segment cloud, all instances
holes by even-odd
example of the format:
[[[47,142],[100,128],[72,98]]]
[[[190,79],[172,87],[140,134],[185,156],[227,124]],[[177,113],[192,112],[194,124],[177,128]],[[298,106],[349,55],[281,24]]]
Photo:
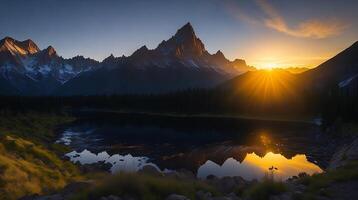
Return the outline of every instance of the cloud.
[[[235,16],[244,21],[253,24],[260,24],[265,26],[269,28],[288,35],[296,37],[311,38],[319,39],[334,36],[341,34],[344,29],[347,28],[347,25],[336,19],[328,19],[324,21],[316,19],[311,19],[301,22],[293,27],[289,26],[285,19],[280,14],[274,7],[265,0],[256,0],[256,3],[265,16],[261,19],[255,18],[247,14],[241,9],[239,7],[232,4],[230,6],[230,12],[234,13],[233,11],[237,12]]]

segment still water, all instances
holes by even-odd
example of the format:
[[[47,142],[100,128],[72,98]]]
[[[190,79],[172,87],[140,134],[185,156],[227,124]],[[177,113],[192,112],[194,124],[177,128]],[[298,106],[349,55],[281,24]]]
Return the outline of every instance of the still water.
[[[57,142],[70,146],[74,150],[65,155],[72,161],[84,164],[91,164],[101,162],[110,164],[110,169],[113,173],[123,171],[135,172],[149,165],[164,173],[184,169],[192,171],[199,178],[205,178],[210,175],[214,175],[218,177],[231,176],[240,176],[247,180],[260,179],[268,174],[274,174],[275,178],[283,180],[303,172],[309,174],[320,173],[329,155],[329,151],[322,148],[325,138],[321,135],[318,127],[312,124],[291,122],[277,122],[223,118],[187,117],[171,117],[122,114],[115,116],[105,116],[83,119],[67,126],[62,132],[61,136]]]

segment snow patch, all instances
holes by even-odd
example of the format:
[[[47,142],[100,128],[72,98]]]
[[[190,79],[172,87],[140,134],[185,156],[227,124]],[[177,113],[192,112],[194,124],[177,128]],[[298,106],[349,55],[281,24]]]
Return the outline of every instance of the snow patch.
[[[32,67],[35,65],[36,61],[36,59],[32,57],[24,57],[26,58],[22,58],[21,60],[24,67],[27,73],[34,73],[35,69]]]
[[[195,62],[195,61],[191,59],[187,61],[194,67],[199,68],[200,68]]]
[[[48,65],[42,65],[44,66],[40,66],[38,71],[42,74],[44,75],[48,75],[52,70],[51,69]]]
[[[351,81],[358,77],[358,74],[355,74],[355,75],[343,81],[342,81],[338,84],[340,88],[346,87],[346,86],[350,84]]]

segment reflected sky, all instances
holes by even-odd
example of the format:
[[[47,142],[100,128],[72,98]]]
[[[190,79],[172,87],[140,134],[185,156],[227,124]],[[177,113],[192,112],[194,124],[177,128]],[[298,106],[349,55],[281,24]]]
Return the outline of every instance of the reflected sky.
[[[136,115],[124,115],[117,119],[107,118],[102,121],[95,120],[91,121],[86,120],[76,122],[65,129],[57,142],[67,145],[75,151],[67,154],[71,161],[86,164],[101,162],[110,164],[112,172],[128,171],[132,172],[137,171],[148,165],[162,171],[186,169],[196,174],[200,178],[204,178],[211,174],[219,177],[228,176],[240,176],[248,180],[260,179],[268,172],[270,167],[276,167],[274,174],[277,179],[285,179],[303,172],[310,174],[322,172],[323,163],[328,158],[324,156],[330,153],[326,146],[323,154],[321,148],[325,138],[317,137],[316,126],[303,124],[277,122],[232,120],[224,119],[192,118],[182,119],[163,117],[152,117]],[[318,146],[321,151],[316,151]]]
[[[141,169],[145,166],[149,165],[154,167],[159,171],[161,170],[155,164],[148,162],[149,158],[145,157],[135,157],[129,154],[125,155],[123,155],[115,154],[111,156],[106,152],[104,151],[100,153],[96,154],[91,152],[87,150],[82,150],[84,151],[80,152],[73,151],[65,155],[70,158],[71,161],[75,163],[78,162],[83,165],[86,164],[91,164],[101,162],[112,164],[111,165],[110,171],[113,173],[124,171],[127,172],[135,172]]]
[[[227,159],[221,166],[212,161],[208,160],[206,163],[199,167],[197,176],[201,178],[205,178],[209,175],[214,175],[218,177],[233,176],[240,176],[247,180],[259,179],[263,178],[265,174],[269,174],[273,173],[268,169],[272,167],[278,168],[273,172],[275,179],[284,180],[293,176],[297,175],[302,172],[312,175],[313,174],[322,172],[322,169],[313,163],[308,161],[305,155],[297,155],[289,159],[288,159],[280,154],[269,152],[263,157],[258,156],[254,153],[250,153],[246,155],[245,159],[240,163],[240,162],[232,158]]]
[[[297,155],[289,159],[286,158],[280,154],[269,152],[263,158],[253,153],[248,153],[242,163],[232,158],[228,158],[221,166],[212,161],[209,160],[199,167],[197,174],[197,178],[205,178],[210,175],[214,175],[218,177],[232,176],[239,176],[247,180],[251,180],[255,179],[260,180],[266,175],[270,175],[273,173],[276,180],[284,180],[297,175],[302,172],[304,172],[311,175],[315,173],[321,173],[323,170],[313,163],[308,161],[305,155]],[[79,162],[82,164],[91,164],[101,162],[112,164],[110,170],[112,173],[121,172],[135,172],[149,165],[164,173],[171,171],[167,169],[162,170],[155,164],[149,161],[149,157],[136,157],[129,154],[123,155],[115,154],[111,156],[106,151],[96,154],[86,150],[79,152],[74,151],[66,154],[72,162]],[[278,168],[273,172],[268,170],[272,167]]]

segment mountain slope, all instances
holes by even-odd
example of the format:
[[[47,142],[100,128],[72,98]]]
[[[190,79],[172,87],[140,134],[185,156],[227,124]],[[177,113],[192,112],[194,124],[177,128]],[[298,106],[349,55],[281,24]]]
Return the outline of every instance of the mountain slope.
[[[278,112],[276,111],[291,113],[301,112],[305,109],[316,108],[323,106],[330,102],[337,105],[329,105],[334,108],[339,104],[338,97],[344,102],[348,102],[358,96],[358,41],[338,54],[315,68],[298,74],[290,73],[289,70],[281,69],[277,69],[269,71],[259,70],[245,73],[234,78],[218,86],[217,90],[221,92],[228,100],[227,105],[233,105],[237,104],[244,112],[259,111],[267,111]],[[352,101],[351,105],[356,105]],[[353,109],[351,106],[349,109]]]
[[[201,40],[196,36],[192,26],[188,23],[178,30],[175,35],[168,40],[160,43],[157,48],[151,50],[144,46],[134,52],[131,56],[116,58],[111,55],[102,62],[102,68],[92,72],[86,73],[71,80],[59,88],[55,93],[63,95],[74,95],[78,94],[85,95],[108,94],[145,93],[160,93],[173,91],[190,88],[203,88],[212,87],[221,82],[239,74],[254,68],[247,66],[244,60],[239,60],[231,61],[227,60],[221,51],[212,55],[206,51],[205,47]]]
[[[41,51],[36,44],[32,40],[18,41],[10,37],[6,37],[0,41],[0,72],[1,82],[3,82],[2,88],[9,88],[8,90],[12,91],[16,90],[18,94],[27,95],[48,95],[65,82],[73,78],[82,72],[96,68],[98,66],[98,62],[90,59],[86,59],[82,57],[77,57],[70,59],[65,59],[57,55],[56,50],[51,46]],[[4,94],[8,94],[8,92],[4,92]]]
[[[285,70],[278,69],[274,70],[260,70],[248,72],[242,75],[240,75],[218,86],[217,89],[222,91],[234,98],[239,98],[241,102],[246,102],[247,105],[252,104],[255,106],[270,106],[276,104],[282,104],[282,103],[298,101],[301,97],[301,82],[296,75]]]
[[[223,53],[220,51],[212,55],[206,51],[205,46],[195,34],[193,27],[188,23],[178,30],[175,35],[168,40],[160,43],[157,48],[151,50],[144,46],[135,51],[131,56],[116,58],[112,55],[104,60],[100,69],[87,73],[81,75],[69,81],[58,89],[56,92],[62,95],[77,95],[75,94],[88,95],[107,94],[160,93],[173,91],[190,88],[203,88],[212,87],[224,80],[249,70],[253,70],[253,68],[247,66],[244,60],[236,60],[232,62],[226,59]]]
[[[5,94],[9,91],[15,91],[22,95],[87,95],[110,94],[143,93],[155,93],[168,92],[190,88],[204,88],[211,87],[238,74],[255,69],[246,65],[244,60],[237,59],[233,61],[227,60],[221,50],[214,54],[209,53],[200,39],[196,36],[193,28],[189,22],[175,33],[173,37],[160,43],[156,49],[149,49],[144,45],[130,56],[117,58],[112,55],[100,62],[80,56],[69,59],[65,59],[59,56],[54,48],[50,46],[42,50],[31,40],[20,41],[7,37],[0,41],[0,73],[1,79],[4,83],[2,87]]]
[[[329,88],[335,87],[339,87],[348,84],[349,80],[354,79],[358,74],[358,42],[355,42],[354,44],[341,52],[332,58],[323,63],[315,68],[302,73],[299,77],[305,80],[306,87],[311,87],[315,89],[322,90]]]

